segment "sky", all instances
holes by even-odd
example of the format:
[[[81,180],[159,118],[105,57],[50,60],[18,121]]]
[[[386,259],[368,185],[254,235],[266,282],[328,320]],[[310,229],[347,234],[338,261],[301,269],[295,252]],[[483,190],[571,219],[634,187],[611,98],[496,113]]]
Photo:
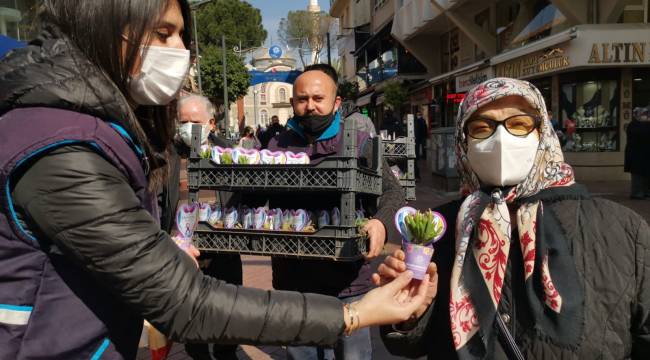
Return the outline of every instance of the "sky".
[[[245,0],[253,6],[260,9],[262,14],[263,24],[268,33],[265,45],[268,46],[272,43],[280,45],[278,40],[277,31],[281,19],[286,16],[289,11],[296,10],[306,10],[310,0]],[[323,11],[329,12],[330,2],[329,0],[319,0],[318,3]]]

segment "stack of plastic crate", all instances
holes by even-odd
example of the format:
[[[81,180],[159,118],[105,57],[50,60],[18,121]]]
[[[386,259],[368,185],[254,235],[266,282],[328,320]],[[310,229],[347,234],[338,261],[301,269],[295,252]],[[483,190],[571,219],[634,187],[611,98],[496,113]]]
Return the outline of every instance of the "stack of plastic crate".
[[[326,158],[316,165],[220,165],[199,157],[199,142],[200,126],[193,127],[193,144],[188,164],[189,201],[197,202],[199,190],[218,190],[249,194],[253,193],[257,196],[284,194],[291,196],[307,195],[316,192],[327,192],[339,198],[338,205],[341,216],[339,226],[325,226],[312,233],[300,232],[241,229],[216,229],[206,224],[200,223],[194,234],[194,244],[201,252],[215,252],[328,259],[340,261],[353,261],[362,257],[367,251],[367,238],[360,234],[355,224],[357,196],[368,195],[375,199],[382,193],[382,182],[381,173],[382,155],[380,139],[372,138],[374,168],[365,168],[358,164],[355,127],[351,122],[346,122],[343,137],[343,148],[339,156]]]
[[[384,154],[389,164],[399,166],[403,173],[403,177],[399,179],[400,183],[404,189],[406,199],[411,201],[416,199],[415,190],[415,144],[414,123],[413,114],[407,116],[407,137],[399,137],[393,140],[383,140]]]

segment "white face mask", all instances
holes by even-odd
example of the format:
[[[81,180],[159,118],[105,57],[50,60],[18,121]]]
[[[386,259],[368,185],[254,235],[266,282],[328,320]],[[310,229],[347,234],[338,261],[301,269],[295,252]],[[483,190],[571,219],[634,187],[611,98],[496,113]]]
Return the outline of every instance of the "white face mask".
[[[166,105],[175,97],[181,88],[188,74],[190,62],[190,50],[171,48],[153,46],[141,47],[141,53],[143,57],[140,73],[131,77],[129,81],[129,91],[132,98],[140,105]]]
[[[177,131],[180,138],[187,146],[191,147],[192,143],[191,144],[192,134],[192,125],[200,125],[191,122],[187,122],[179,125]],[[210,131],[209,125],[201,125],[201,145],[207,144]]]
[[[519,137],[509,134],[504,126],[497,126],[495,133],[489,138],[481,140],[468,137],[468,159],[471,167],[482,183],[489,186],[505,186],[516,185],[525,180],[531,170],[534,163],[539,143],[538,135],[534,132],[524,137]]]

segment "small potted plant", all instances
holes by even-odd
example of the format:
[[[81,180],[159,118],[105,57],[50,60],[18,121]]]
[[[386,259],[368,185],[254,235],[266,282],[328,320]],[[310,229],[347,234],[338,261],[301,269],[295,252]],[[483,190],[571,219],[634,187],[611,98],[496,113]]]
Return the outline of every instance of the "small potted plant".
[[[423,279],[434,252],[432,244],[441,239],[446,231],[447,225],[445,219],[440,213],[430,210],[421,212],[411,207],[403,207],[396,213],[395,220],[396,226],[402,237],[402,246],[406,256],[405,260],[407,269],[413,271],[415,279],[421,280]]]
[[[198,203],[194,203],[190,204],[184,204],[179,206],[176,215],[176,227],[179,233],[173,239],[181,249],[186,250],[192,245],[192,240],[195,229],[199,221],[199,214],[200,208]]]

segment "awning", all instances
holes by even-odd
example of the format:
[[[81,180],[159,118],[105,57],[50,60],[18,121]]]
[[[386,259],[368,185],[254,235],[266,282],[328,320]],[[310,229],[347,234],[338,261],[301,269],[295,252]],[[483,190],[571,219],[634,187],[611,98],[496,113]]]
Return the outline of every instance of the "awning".
[[[520,48],[514,49],[495,56],[490,59],[490,63],[494,65],[508,61],[519,57],[525,55],[557,45],[576,38],[577,34],[577,27],[571,28],[551,36],[535,41]]]
[[[385,99],[385,95],[382,93],[383,94],[378,95],[376,99],[375,104],[378,105],[383,104],[383,103]]]
[[[442,80],[446,80],[451,78],[462,73],[471,72],[478,69],[483,66],[489,61],[487,60],[483,60],[463,67],[443,74],[434,77],[429,79],[429,83],[434,84],[439,82]]]
[[[356,100],[356,105],[360,107],[363,106],[368,105],[371,101],[371,99],[374,94],[374,92],[369,93],[361,97]]]

